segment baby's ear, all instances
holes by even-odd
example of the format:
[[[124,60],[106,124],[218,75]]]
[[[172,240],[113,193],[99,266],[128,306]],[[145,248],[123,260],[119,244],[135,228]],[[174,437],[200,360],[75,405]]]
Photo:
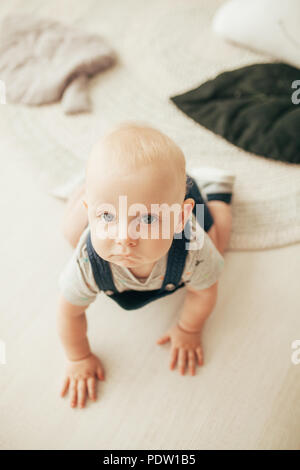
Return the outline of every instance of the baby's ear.
[[[184,205],[183,209],[184,209],[185,217],[186,221],[188,219],[192,211],[195,204],[195,201],[191,198],[184,200]]]
[[[177,225],[176,230],[176,232],[180,233],[183,230],[186,223],[188,219],[189,218],[195,204],[195,201],[191,198],[184,200],[180,218],[181,219]]]

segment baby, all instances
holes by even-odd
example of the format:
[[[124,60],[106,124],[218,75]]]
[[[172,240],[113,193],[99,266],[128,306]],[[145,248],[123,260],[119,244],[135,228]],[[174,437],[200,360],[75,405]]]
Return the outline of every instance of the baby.
[[[178,360],[179,371],[184,374],[187,365],[190,374],[195,375],[196,365],[203,365],[203,351],[201,343],[201,332],[216,303],[218,281],[223,268],[223,255],[229,241],[232,219],[230,201],[235,176],[223,170],[203,167],[187,172],[184,154],[174,141],[158,130],[146,125],[128,122],[120,125],[104,135],[93,147],[86,167],[85,184],[76,190],[68,203],[63,224],[63,234],[75,249],[72,257],[61,274],[59,282],[61,291],[57,320],[59,334],[67,357],[67,370],[60,396],[64,396],[70,386],[70,405],[84,407],[87,397],[96,401],[96,380],[104,380],[104,368],[99,358],[91,351],[87,335],[87,323],[85,311],[101,291],[125,309],[137,309],[186,285],[184,303],[177,321],[157,340],[157,344],[171,343],[170,370],[174,369]]]

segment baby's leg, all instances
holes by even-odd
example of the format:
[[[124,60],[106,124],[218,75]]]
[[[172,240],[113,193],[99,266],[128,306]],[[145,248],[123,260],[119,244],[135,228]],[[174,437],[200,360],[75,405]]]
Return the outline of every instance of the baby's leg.
[[[84,206],[83,202],[83,198],[85,190],[85,185],[80,185],[73,193],[68,200],[63,219],[62,227],[62,231],[64,238],[70,243],[73,248],[75,248],[79,240],[82,233],[88,224],[87,210]]]
[[[213,217],[214,223],[208,232],[207,232],[210,237],[214,243],[219,252],[223,255],[226,250],[228,246],[231,232],[232,222],[232,214],[231,205],[222,201],[218,200],[212,200],[206,202]]]
[[[200,167],[189,170],[189,174],[194,177],[201,189],[201,193],[212,215],[214,222],[210,229],[207,232],[210,237],[221,254],[223,255],[228,246],[231,232],[232,222],[232,218],[231,201],[233,192],[233,188],[236,176],[231,171],[210,167]]]

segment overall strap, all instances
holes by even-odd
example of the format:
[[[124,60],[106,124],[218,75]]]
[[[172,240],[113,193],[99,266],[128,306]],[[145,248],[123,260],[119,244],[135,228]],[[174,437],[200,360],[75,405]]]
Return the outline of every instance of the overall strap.
[[[100,290],[107,291],[112,291],[110,290],[116,291],[113,280],[112,275],[111,269],[109,263],[98,255],[94,249],[91,239],[91,233],[89,229],[86,242],[87,250],[93,273],[95,281]]]

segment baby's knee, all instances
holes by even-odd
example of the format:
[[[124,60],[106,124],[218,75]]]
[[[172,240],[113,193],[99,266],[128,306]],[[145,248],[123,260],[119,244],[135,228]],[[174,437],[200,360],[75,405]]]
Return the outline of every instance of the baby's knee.
[[[207,202],[209,209],[217,225],[219,224],[226,225],[231,225],[232,219],[232,209],[231,204],[226,203],[222,201],[216,201],[215,200]]]

